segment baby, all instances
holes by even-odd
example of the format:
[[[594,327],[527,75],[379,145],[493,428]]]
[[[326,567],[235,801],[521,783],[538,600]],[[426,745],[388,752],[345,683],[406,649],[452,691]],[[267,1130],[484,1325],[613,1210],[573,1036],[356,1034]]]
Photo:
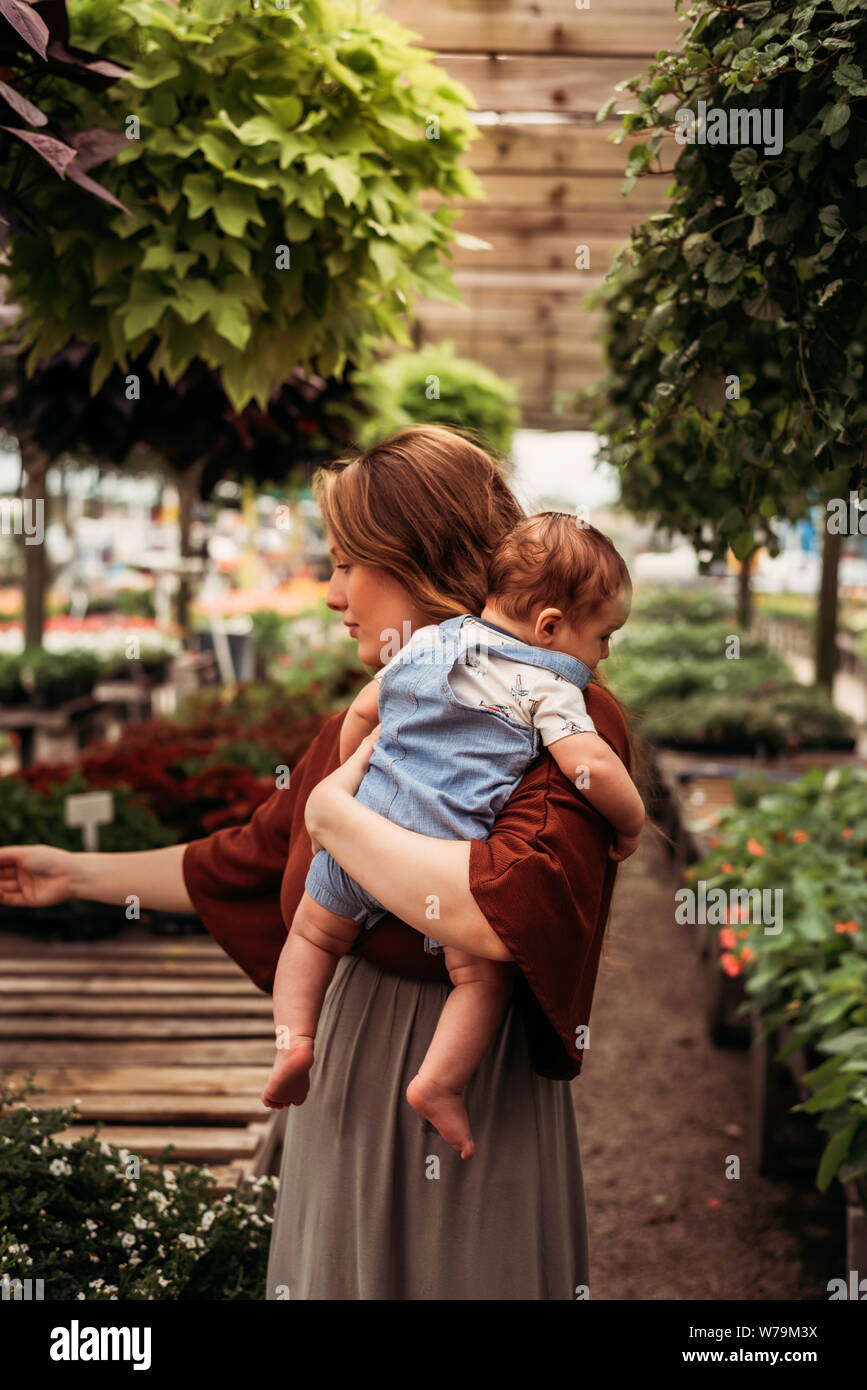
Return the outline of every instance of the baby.
[[[341,731],[341,763],[379,723],[380,734],[356,798],[407,829],[447,839],[484,838],[543,744],[564,774],[611,824],[617,838],[609,853],[620,861],[635,851],[644,819],[644,805],[622,762],[596,732],[581,693],[608,652],[609,635],[628,619],[632,586],[623,560],[603,533],[567,514],[547,512],[523,519],[497,546],[489,566],[487,603],[479,619],[467,613],[419,629],[361,691],[347,712]],[[278,1054],[261,1100],[272,1109],[303,1102],[308,1092],[315,1031],[324,997],[339,959],[349,951],[362,926],[368,929],[388,911],[323,850],[316,852],[277,968],[273,995]],[[466,1160],[473,1156],[474,1146],[462,1093],[500,1027],[513,987],[515,965],[475,957],[426,937],[425,950],[444,954],[452,986],[426,1055],[405,1097]],[[435,883],[418,887],[434,921],[439,915]]]

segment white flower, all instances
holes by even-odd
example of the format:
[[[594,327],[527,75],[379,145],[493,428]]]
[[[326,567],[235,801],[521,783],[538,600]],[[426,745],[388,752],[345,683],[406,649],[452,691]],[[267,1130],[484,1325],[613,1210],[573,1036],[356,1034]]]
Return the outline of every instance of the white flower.
[[[115,1211],[120,1209],[121,1203],[119,1202],[111,1203],[110,1210]]]
[[[89,1218],[87,1218],[84,1223],[85,1226],[91,1234],[95,1233],[98,1228],[97,1222]]]
[[[158,1282],[161,1287],[169,1287],[169,1281],[165,1279],[161,1274],[158,1278]]]
[[[30,1150],[38,1156],[41,1156],[42,1150],[38,1147],[32,1144],[29,1145]]]
[[[134,1234],[130,1233],[121,1233],[121,1243],[126,1249],[136,1244],[136,1238]]]
[[[49,1172],[54,1176],[66,1176],[72,1174],[72,1168],[63,1158],[55,1158],[49,1165]]]
[[[98,1289],[102,1287],[104,1283],[104,1278],[100,1277],[88,1283],[90,1288]]]
[[[150,1223],[138,1213],[133,1214],[133,1223],[136,1228],[140,1230],[147,1229]]]
[[[194,1236],[184,1233],[180,1233],[178,1236],[178,1241],[183,1244],[187,1248],[194,1249],[196,1244],[196,1239]]]
[[[87,1297],[86,1296],[84,1292],[80,1292],[75,1296],[79,1300],[83,1300]]]
[[[215,1215],[213,1211],[206,1211],[203,1216],[200,1225],[203,1230],[208,1230],[213,1223],[215,1218]]]
[[[130,1256],[129,1265],[134,1266],[142,1262],[141,1257],[136,1254]]]
[[[13,1244],[8,1247],[7,1254],[10,1255],[18,1254],[21,1248],[18,1244]]]

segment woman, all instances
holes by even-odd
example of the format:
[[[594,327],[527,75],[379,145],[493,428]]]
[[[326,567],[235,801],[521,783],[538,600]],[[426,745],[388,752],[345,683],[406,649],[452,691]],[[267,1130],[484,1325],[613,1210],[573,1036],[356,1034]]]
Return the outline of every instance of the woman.
[[[312,851],[304,809],[314,836],[390,910],[340,962],[321,1014],[310,1095],[288,1112],[267,1279],[267,1299],[554,1300],[589,1297],[589,1261],[579,1145],[568,1080],[578,1073],[616,865],[607,855],[613,832],[543,751],[500,814],[488,841],[443,841],[388,824],[390,852],[366,853],[364,817],[373,814],[352,801],[373,747],[369,738],[341,768],[337,752],[344,711],[330,718],[282,787],[244,824],[187,844],[138,854],[71,854],[41,845],[0,850],[0,901],[13,906],[55,903],[72,896],[122,904],[130,892],[154,909],[199,912],[210,932],[261,988],[270,991],[281,947],[301,894]],[[523,513],[488,455],[459,433],[442,427],[411,427],[360,456],[322,469],[314,481],[336,565],[326,598],[356,639],[361,662],[377,670],[417,627],[485,606],[487,556]],[[442,957],[424,953],[423,938],[430,929],[416,885],[436,881],[453,945],[519,967],[515,992],[499,1033],[465,1093],[478,1139],[476,1157],[467,1165],[405,1104],[404,1093],[431,1041],[449,986]],[[584,694],[597,730],[629,766],[626,726],[614,699],[594,681]]]

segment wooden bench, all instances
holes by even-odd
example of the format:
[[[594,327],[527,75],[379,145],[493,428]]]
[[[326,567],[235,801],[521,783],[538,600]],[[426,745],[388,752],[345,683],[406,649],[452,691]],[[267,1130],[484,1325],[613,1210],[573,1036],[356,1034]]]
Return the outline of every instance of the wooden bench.
[[[285,1112],[268,1110],[259,1100],[275,1053],[271,998],[258,991],[210,938],[171,940],[149,937],[137,926],[122,938],[105,941],[40,944],[22,935],[0,934],[0,1068],[11,1068],[16,1076],[35,1069],[35,1083],[46,1091],[24,1099],[41,1110],[80,1101],[78,1119],[58,1137],[70,1143],[102,1121],[101,1139],[154,1162],[168,1143],[176,1146],[166,1165],[175,1168],[180,1161],[207,1165],[217,1178],[219,1194],[228,1192],[240,1179],[274,1172]]]

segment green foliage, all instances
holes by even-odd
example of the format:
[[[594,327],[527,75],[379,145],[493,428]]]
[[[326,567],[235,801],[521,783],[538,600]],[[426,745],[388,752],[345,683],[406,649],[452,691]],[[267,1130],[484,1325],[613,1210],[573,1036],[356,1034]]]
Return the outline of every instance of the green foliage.
[[[47,844],[74,852],[82,849],[81,829],[67,826],[64,817],[65,796],[92,790],[92,783],[77,769],[43,789],[36,789],[14,776],[4,777],[0,782],[0,844]],[[113,787],[115,820],[99,829],[100,850],[104,852],[127,852],[164,847],[175,842],[176,837],[142,804],[142,795],[122,787]]]
[[[656,591],[642,589],[636,605],[642,623],[690,623],[707,624],[725,619],[734,619],[734,606],[732,600],[724,594],[708,589],[660,590]]]
[[[278,1179],[269,1176],[246,1182],[222,1198],[215,1198],[216,1181],[209,1169],[179,1165],[177,1170],[140,1160],[136,1169],[131,1152],[103,1142],[96,1133],[62,1145],[55,1136],[78,1118],[74,1107],[47,1110],[22,1099],[37,1090],[30,1079],[17,1083],[6,1070],[0,1079],[0,1279],[43,1279],[45,1300],[217,1300],[262,1299],[265,1283],[271,1222],[270,1207]]]
[[[476,133],[465,108],[475,105],[471,94],[432,62],[430,52],[410,46],[408,31],[365,5],[342,0],[298,0],[285,10],[264,2],[255,11],[246,0],[186,0],[177,8],[160,0],[77,0],[70,8],[74,39],[130,67],[131,77],[83,98],[78,113],[83,122],[140,132],[105,171],[104,182],[131,209],[128,215],[108,211],[73,189],[51,183],[38,191],[48,233],[38,241],[13,240],[8,300],[21,305],[28,370],[75,338],[100,347],[89,381],[94,394],[118,363],[124,369],[156,341],[148,369],[174,385],[196,357],[221,373],[223,387],[236,411],[254,399],[265,409],[270,393],[299,363],[326,378],[340,375],[349,357],[363,364],[382,335],[408,345],[404,315],[417,294],[460,299],[440,254],[452,239],[453,211],[425,212],[418,204],[421,190],[434,189],[444,196],[481,196],[479,180],[458,162]],[[67,99],[57,82],[47,84],[42,104],[49,113]]]
[[[760,748],[770,754],[797,748],[852,748],[853,742],[852,720],[835,708],[824,691],[796,684],[785,659],[754,635],[733,633],[732,624],[706,620],[718,612],[718,596],[711,593],[690,595],[660,593],[641,603],[626,630],[618,638],[605,672],[615,693],[641,720],[641,734],[656,746],[724,752],[753,752]],[[728,656],[735,635],[739,642],[739,656]],[[646,610],[653,620],[644,621]]]
[[[491,450],[503,457],[509,453],[514,431],[520,421],[520,409],[516,402],[516,387],[476,360],[456,357],[454,343],[446,341],[427,345],[416,351],[397,353],[353,376],[359,399],[372,415],[359,430],[360,445],[366,447],[411,424],[426,423],[453,425],[478,432]]]
[[[783,146],[684,143],[672,174],[670,207],[636,229],[592,302],[604,308],[607,374],[591,393],[604,459],[622,469],[623,502],[635,513],[682,532],[719,553],[729,544],[741,559],[761,540],[775,548],[770,519],[802,515],[825,478],[837,469],[844,489],[858,486],[867,460],[867,397],[864,386],[864,344],[867,327],[867,226],[862,188],[867,172],[857,133],[864,122],[867,87],[867,12],[856,0],[719,6],[704,0],[692,6],[680,51],[661,50],[647,72],[623,85],[638,95],[638,110],[623,117],[621,136],[639,131],[647,140],[632,150],[625,189],[650,172],[665,133],[681,120],[678,111],[754,109],[783,113]]]
[[[820,1117],[818,1122],[831,1136],[820,1166],[816,1185],[825,1189],[836,1174],[843,1180],[860,1180],[867,1201],[867,949],[867,770],[843,767],[825,774],[817,767],[797,782],[764,793],[755,804],[725,813],[714,849],[690,870],[690,879],[704,879],[708,888],[782,890],[782,931],[766,933],[762,922],[740,922],[735,942],[730,927],[720,943],[728,948],[728,964],[745,970],[746,1008],[756,1007],[767,1034],[788,1023],[794,1032],[788,1050],[808,1045],[829,1059],[803,1078],[815,1094],[797,1108]]]

